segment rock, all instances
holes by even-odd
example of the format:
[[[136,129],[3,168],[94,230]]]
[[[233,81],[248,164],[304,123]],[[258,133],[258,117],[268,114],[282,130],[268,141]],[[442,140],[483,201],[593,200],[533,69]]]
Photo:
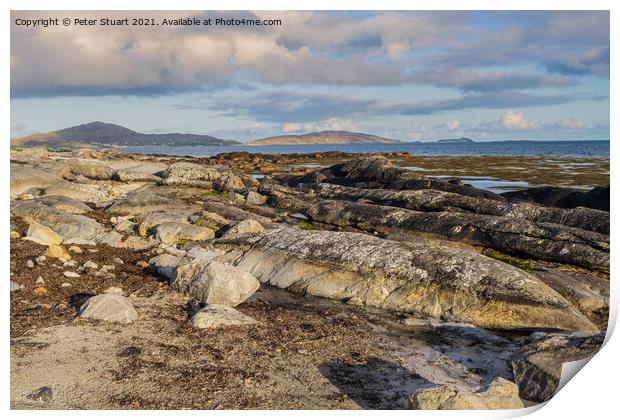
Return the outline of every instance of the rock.
[[[150,233],[151,229],[157,225],[167,222],[181,223],[185,223],[187,219],[190,214],[189,212],[168,212],[166,213],[152,213],[144,215],[140,215],[137,219],[141,222],[138,228],[138,233],[142,236],[146,236]]]
[[[599,320],[601,326],[606,325],[609,317],[610,280],[579,272],[565,272],[545,270],[537,270],[534,273],[538,278],[572,303],[591,320]]]
[[[62,284],[61,282],[61,287],[71,287],[72,285],[72,284],[67,282],[63,282]]]
[[[125,264],[124,263],[124,262],[121,258],[117,257],[114,257],[112,261],[116,264],[121,265]]]
[[[67,249],[69,250],[67,251],[80,254],[82,253],[82,249],[79,247],[75,245],[73,245]]]
[[[52,400],[53,398],[53,392],[51,387],[47,386],[44,386],[40,388],[27,395],[27,398],[31,400],[37,401],[48,402]]]
[[[26,235],[23,239],[32,241],[42,245],[59,244],[62,242],[62,238],[52,229],[32,220],[29,224]]]
[[[114,294],[102,294],[90,298],[80,307],[79,314],[80,318],[86,318],[126,324],[133,322],[137,317],[137,313],[130,301],[124,297]]]
[[[187,263],[188,261],[182,257],[164,253],[154,257],[149,260],[149,264],[158,274],[163,276],[170,280],[174,279],[176,275],[176,268],[183,263]]]
[[[26,265],[29,268],[34,268],[35,266],[34,262],[31,260],[27,260]]]
[[[26,193],[22,193],[15,198],[18,200],[31,200],[35,198],[31,195],[33,194]]]
[[[210,167],[202,165],[184,162],[178,162],[169,166],[164,173],[163,183],[166,185],[172,185],[187,186],[205,188],[211,188],[214,181],[222,175],[220,171],[214,167]]]
[[[521,398],[537,402],[543,402],[549,400],[555,393],[559,385],[563,363],[585,359],[597,352],[602,346],[605,334],[589,335],[573,333],[539,334],[535,333],[530,337],[530,342],[517,352],[517,356],[512,360],[511,364],[515,380],[519,388]]]
[[[115,172],[113,169],[100,164],[89,162],[88,164],[84,164],[77,162],[72,162],[71,166],[69,169],[70,173],[74,175],[80,175],[87,178],[94,180],[111,180]]]
[[[65,271],[64,273],[63,271],[63,275],[68,278],[78,278],[81,276],[77,273],[69,271]]]
[[[175,210],[187,207],[182,200],[165,197],[155,193],[154,191],[137,190],[130,193],[125,197],[114,202],[111,206],[105,210],[112,215],[130,215],[156,213],[174,212]]]
[[[250,219],[239,222],[225,232],[225,234],[221,237],[225,239],[231,238],[238,235],[247,234],[256,234],[264,231],[266,229],[257,221]]]
[[[421,233],[429,233],[441,236],[453,241],[470,243],[487,247],[509,254],[562,263],[608,272],[609,268],[609,236],[598,233],[552,223],[534,222],[514,218],[459,212],[422,212],[379,205],[329,200],[321,200],[308,210],[308,214],[314,221],[340,227],[352,227],[369,232],[379,232],[389,234],[406,234],[417,237]]]
[[[498,377],[491,382],[488,387],[477,391],[461,390],[456,390],[446,386],[441,386],[434,388],[417,390],[409,399],[411,409],[438,410],[511,409],[525,408],[519,397],[519,388],[513,383],[505,379]]]
[[[214,230],[218,229],[222,226],[230,223],[229,220],[213,212],[204,212],[200,217],[195,223],[196,225],[210,228]]]
[[[11,207],[11,213],[22,218],[30,225],[29,231],[34,223],[34,226],[43,225],[47,228],[46,232],[50,237],[51,241],[47,240],[46,246],[52,243],[75,244],[95,244],[99,242],[99,237],[105,233],[106,229],[100,224],[93,219],[83,215],[66,213],[55,208],[44,204],[37,200],[17,202],[13,203]]]
[[[208,240],[214,238],[215,234],[213,230],[209,228],[199,226],[191,225],[187,223],[173,222],[165,222],[158,225],[154,228],[154,238],[159,241],[170,244],[181,243],[191,241],[199,241]]]
[[[114,265],[104,264],[101,268],[102,271],[111,271],[115,270],[115,266]]]
[[[21,285],[16,282],[11,280],[10,283],[10,292],[19,291],[17,290],[21,290],[25,287],[22,285]]]
[[[219,191],[239,191],[245,189],[246,187],[239,176],[232,174],[226,174],[228,175],[223,175],[216,179],[213,185]]]
[[[98,269],[98,264],[97,264],[92,261],[89,260],[85,262],[82,267],[86,270],[94,270]]]
[[[55,196],[47,195],[37,199],[37,202],[54,208],[65,213],[76,214],[83,214],[92,211],[90,207],[82,202],[65,196]]]
[[[21,236],[19,232],[11,230],[10,233],[10,238],[14,239],[16,238],[20,238]]]
[[[145,268],[149,267],[149,263],[145,261],[141,260],[136,262],[136,265],[141,268]]]
[[[419,238],[405,243],[382,239],[360,233],[316,231],[283,228],[263,232],[252,237],[242,235],[216,241],[215,245],[224,250],[232,249],[242,253],[234,259],[237,267],[250,273],[262,282],[297,293],[345,301],[358,296],[365,305],[452,321],[463,322],[490,329],[555,328],[571,330],[597,331],[597,328],[560,295],[531,274],[512,266],[467,250],[438,245]]]
[[[52,244],[48,246],[46,254],[49,257],[56,258],[64,260],[68,260],[72,259],[70,254],[65,247],[61,245]]]
[[[227,196],[230,201],[234,205],[238,206],[242,206],[245,205],[246,201],[244,196],[240,194],[233,191],[230,191]]]
[[[529,220],[535,222],[555,223],[609,235],[609,212],[584,208],[566,209],[547,207],[532,203],[490,199],[478,197],[473,197],[447,192],[429,189],[398,191],[382,189],[366,189],[327,184],[308,185],[303,190],[313,193],[324,199],[333,199],[349,201],[358,201],[363,200],[372,204],[404,208],[417,211],[428,212],[458,211]],[[290,191],[287,196],[291,195]]]
[[[248,325],[255,324],[256,320],[243,314],[237,310],[229,306],[216,304],[209,304],[197,312],[191,319],[193,326],[200,329],[211,328],[217,328],[229,326]]]
[[[135,223],[128,220],[121,220],[114,225],[114,230],[120,233],[130,233],[135,232],[138,225]],[[146,233],[145,235],[142,236],[146,236]]]
[[[311,183],[324,182],[334,184],[356,186],[364,188],[379,188],[395,190],[407,190],[430,189],[456,193],[461,195],[501,200],[505,198],[489,191],[475,188],[471,186],[454,184],[448,181],[421,176],[415,172],[406,169],[393,166],[387,158],[380,156],[372,156],[355,159],[326,168],[320,170],[320,171],[288,180],[287,185],[295,187],[302,183]]]
[[[112,286],[103,291],[103,294],[108,294],[123,295],[123,291],[122,288],[118,287]]]
[[[254,191],[249,191],[247,194],[245,199],[246,205],[250,206],[254,206],[261,205],[265,204],[268,198]]]
[[[39,265],[43,265],[46,261],[47,259],[44,255],[40,255],[35,258],[35,262]]]
[[[63,267],[76,267],[77,265],[77,261],[73,260],[68,260],[70,261],[66,261],[63,263]]]
[[[157,175],[145,173],[128,171],[126,170],[117,170],[114,175],[113,179],[123,182],[157,182],[161,181],[161,177],[157,176]]]
[[[565,208],[585,207],[610,212],[610,187],[596,187],[589,191],[585,191],[578,189],[559,187],[543,186],[502,193],[501,195],[508,198],[531,201],[544,205]]]
[[[260,285],[257,279],[246,271],[231,265],[213,261],[207,263],[203,260],[197,259],[187,264],[177,267],[176,277],[172,285],[178,290],[199,300],[201,304],[220,304],[234,307],[246,300],[256,292]]]
[[[43,284],[45,284],[45,282],[41,276],[38,276],[35,282],[36,285]]]

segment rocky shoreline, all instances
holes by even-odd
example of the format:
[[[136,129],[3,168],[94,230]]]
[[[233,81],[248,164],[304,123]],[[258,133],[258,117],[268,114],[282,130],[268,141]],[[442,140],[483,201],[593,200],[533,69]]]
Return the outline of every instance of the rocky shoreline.
[[[557,187],[499,194],[473,187],[462,181],[429,176],[428,171],[404,168],[417,158],[404,153],[364,155],[333,152],[302,155],[264,155],[241,152],[202,158],[125,154],[118,151],[50,151],[34,148],[11,151],[11,399],[13,408],[401,408],[426,409],[517,408],[548,400],[557,388],[562,362],[587,358],[602,345],[609,311],[609,186],[602,183],[590,192]],[[67,363],[73,366],[69,374],[62,375]],[[603,179],[592,173],[589,181]]]

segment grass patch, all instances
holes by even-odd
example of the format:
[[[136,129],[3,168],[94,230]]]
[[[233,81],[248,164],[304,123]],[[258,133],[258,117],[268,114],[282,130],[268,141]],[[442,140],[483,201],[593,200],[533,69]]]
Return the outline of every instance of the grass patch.
[[[276,213],[301,213],[301,211],[300,210],[293,207],[284,206],[280,205],[277,205],[273,207]]]
[[[534,271],[533,264],[532,260],[526,260],[504,254],[496,251],[492,251],[486,254],[489,257],[508,264],[512,265],[525,271]]]
[[[23,151],[23,148],[15,146],[11,146],[10,150],[12,151],[19,152]]]
[[[297,222],[297,226],[302,229],[305,230],[317,230],[317,228],[312,222],[305,220],[301,220]]]

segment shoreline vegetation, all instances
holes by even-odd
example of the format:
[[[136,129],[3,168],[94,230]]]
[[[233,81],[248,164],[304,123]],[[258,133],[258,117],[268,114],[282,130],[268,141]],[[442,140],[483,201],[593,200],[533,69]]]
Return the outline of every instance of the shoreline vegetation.
[[[49,151],[43,147],[11,148],[11,407],[15,409],[236,409],[502,409],[528,407],[549,400],[558,387],[562,362],[587,358],[602,346],[609,312],[609,157],[494,156],[413,156],[406,152],[363,153],[319,152],[288,155],[234,152],[205,157],[123,153],[122,149]],[[478,188],[481,178],[521,184],[491,189]]]

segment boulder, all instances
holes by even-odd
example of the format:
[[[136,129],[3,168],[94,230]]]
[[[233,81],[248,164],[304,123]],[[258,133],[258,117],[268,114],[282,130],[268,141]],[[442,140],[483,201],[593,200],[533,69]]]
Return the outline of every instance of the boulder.
[[[214,261],[197,259],[189,263],[178,267],[175,279],[172,284],[176,289],[197,299],[203,304],[220,304],[234,307],[246,300],[256,292],[260,285],[257,279],[246,271],[231,265]]]
[[[501,195],[507,198],[531,201],[544,205],[565,208],[575,208],[580,206],[610,212],[610,187],[596,187],[589,191],[571,188],[547,186],[542,186],[520,190],[502,193]]]
[[[558,388],[562,371],[562,363],[581,360],[591,356],[601,348],[605,335],[604,333],[593,335],[589,335],[577,333],[557,333],[551,334],[533,333],[528,343],[517,352],[511,363],[515,381],[519,388],[521,398],[537,402],[543,402],[552,398]]]
[[[35,221],[31,221],[26,232],[26,235],[23,239],[32,241],[42,245],[60,244],[62,241],[62,239],[54,230]]]
[[[55,244],[50,244],[47,249],[46,255],[49,257],[67,260],[71,260],[71,256],[70,254],[64,246]]]
[[[172,212],[178,211],[178,209],[187,207],[183,201],[179,199],[170,198],[157,194],[153,191],[147,191],[140,189],[130,193],[125,197],[117,200],[105,210],[112,215],[129,215]]]
[[[254,191],[249,191],[246,196],[245,201],[246,201],[246,205],[251,206],[256,206],[265,204],[268,198],[259,193]]]
[[[365,234],[345,232],[311,231],[287,228],[264,231],[255,236],[243,235],[215,241],[217,247],[243,253],[234,260],[237,267],[251,274],[262,282],[297,293],[347,301],[355,297],[365,305],[452,321],[463,322],[490,329],[555,328],[574,330],[597,331],[596,327],[559,294],[531,274],[512,266],[467,250],[442,246],[420,238],[405,243],[382,239]]]
[[[315,221],[339,227],[350,227],[373,233],[378,232],[389,234],[397,233],[417,236],[421,233],[429,233],[439,235],[453,241],[470,243],[487,247],[509,254],[574,265],[605,272],[609,271],[609,236],[598,233],[552,223],[534,222],[522,219],[452,211],[448,212],[423,212],[364,203],[329,200],[321,200],[308,210],[309,216]]]
[[[157,225],[153,230],[154,238],[159,241],[170,244],[182,243],[189,241],[199,241],[213,239],[215,235],[213,230],[209,228],[178,222],[165,222]]]
[[[239,191],[245,189],[246,187],[239,176],[232,174],[226,174],[228,175],[223,175],[216,179],[213,185],[216,190],[221,191]]]
[[[431,189],[398,191],[382,189],[367,189],[328,184],[308,185],[304,189],[324,199],[332,199],[350,201],[363,201],[379,205],[404,208],[417,211],[430,212],[458,211],[529,220],[535,222],[555,223],[609,235],[609,212],[590,209],[583,207],[572,209],[564,209],[542,206],[534,203],[487,199],[483,197],[474,197]]]
[[[83,214],[92,211],[90,207],[80,201],[73,199],[69,197],[61,196],[44,196],[37,199],[37,201],[45,205],[53,207],[61,211],[66,213],[77,214]]]
[[[216,213],[207,211],[203,213],[195,223],[196,225],[210,228],[214,230],[218,229],[222,226],[229,224],[229,220],[221,216]]]
[[[247,219],[239,222],[226,231],[222,237],[224,239],[233,237],[238,235],[247,234],[256,234],[264,231],[265,229],[260,223],[255,220],[251,219]]]
[[[523,403],[519,397],[519,388],[513,383],[505,379],[498,377],[491,382],[487,387],[476,391],[454,389],[447,386],[443,386],[427,389],[422,389],[417,391],[410,397],[409,401],[411,409],[433,410],[476,410],[481,409],[485,410],[496,409],[515,409],[524,408]]]
[[[102,294],[90,298],[80,307],[79,314],[81,318],[95,319],[109,322],[113,322],[127,324],[133,322],[137,317],[137,313],[130,301],[125,297],[115,294]]]
[[[237,310],[229,306],[217,304],[209,304],[197,312],[191,319],[193,326],[200,329],[211,328],[218,328],[231,326],[248,325],[255,324],[256,320],[243,314]]]

